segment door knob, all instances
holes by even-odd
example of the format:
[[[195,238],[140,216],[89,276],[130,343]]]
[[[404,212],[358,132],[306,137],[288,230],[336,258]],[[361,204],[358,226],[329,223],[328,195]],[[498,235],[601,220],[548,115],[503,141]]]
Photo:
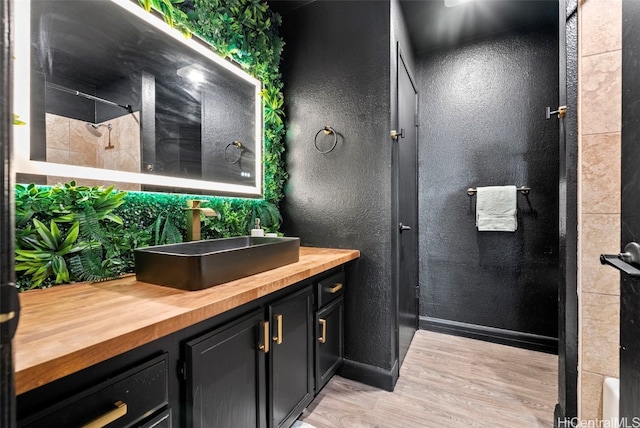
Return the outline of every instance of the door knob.
[[[640,264],[640,244],[633,242],[629,242],[625,247],[622,253],[617,256],[622,260],[628,263]]]
[[[404,225],[401,221],[399,224],[399,228],[400,232],[406,231],[407,230],[411,230],[411,227],[407,225]]]

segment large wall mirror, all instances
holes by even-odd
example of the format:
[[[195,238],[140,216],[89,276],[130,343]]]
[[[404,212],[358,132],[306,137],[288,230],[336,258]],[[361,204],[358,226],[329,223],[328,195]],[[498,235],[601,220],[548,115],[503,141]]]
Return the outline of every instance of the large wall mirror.
[[[116,184],[126,190],[176,191],[256,197],[262,196],[262,120],[261,83],[237,66],[219,57],[203,42],[195,38],[189,39],[164,23],[160,17],[146,12],[135,2],[128,0],[21,0],[16,3],[15,112],[26,125],[15,127],[15,162],[19,181],[34,181],[41,184],[54,184],[74,178],[92,184]]]

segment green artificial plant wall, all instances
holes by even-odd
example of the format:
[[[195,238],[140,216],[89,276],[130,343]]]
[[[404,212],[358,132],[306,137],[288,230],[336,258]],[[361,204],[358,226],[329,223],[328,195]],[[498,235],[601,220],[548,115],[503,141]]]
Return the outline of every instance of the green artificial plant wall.
[[[16,283],[23,290],[82,280],[100,280],[113,278],[133,270],[133,248],[182,241],[186,232],[186,201],[190,199],[206,200],[205,206],[212,208],[218,213],[217,217],[202,217],[202,239],[246,235],[258,216],[266,231],[277,231],[282,221],[278,209],[287,175],[284,162],[283,86],[279,69],[283,43],[277,32],[281,17],[270,10],[265,2],[259,0],[138,0],[143,8],[159,12],[169,24],[186,34],[192,32],[211,44],[218,54],[236,62],[246,71],[263,82],[264,156],[264,199],[250,199],[136,192],[122,192],[112,188],[88,187],[72,182],[52,187],[16,185]]]

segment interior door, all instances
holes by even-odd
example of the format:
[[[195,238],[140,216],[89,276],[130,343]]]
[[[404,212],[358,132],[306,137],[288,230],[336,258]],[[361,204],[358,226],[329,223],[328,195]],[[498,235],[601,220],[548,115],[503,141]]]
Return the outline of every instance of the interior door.
[[[17,291],[13,285],[14,280],[13,239],[13,195],[14,178],[11,166],[11,148],[13,121],[12,90],[12,47],[9,42],[13,37],[12,1],[2,1],[0,8],[0,33],[2,37],[0,53],[0,165],[1,172],[0,178],[3,194],[0,200],[0,427],[15,428],[15,396],[13,358],[11,342],[17,326],[19,310]]]
[[[417,161],[418,157],[417,148],[417,92],[414,82],[406,64],[404,55],[398,47],[398,128],[397,133],[398,155],[398,190],[399,268],[398,307],[399,329],[399,361],[401,366],[418,325],[418,224],[417,201]]]

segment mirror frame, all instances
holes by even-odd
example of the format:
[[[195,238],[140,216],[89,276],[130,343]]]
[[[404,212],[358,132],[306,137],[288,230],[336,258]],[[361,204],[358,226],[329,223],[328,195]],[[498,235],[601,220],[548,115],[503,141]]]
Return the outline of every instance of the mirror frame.
[[[30,160],[30,112],[31,26],[30,22],[31,0],[21,0],[14,3],[14,19],[16,31],[14,57],[14,85],[13,89],[14,113],[28,126],[14,126],[13,152],[14,156],[14,172],[19,173],[68,177],[72,179],[89,179],[103,181],[107,184],[124,182],[173,188],[182,188],[186,190],[201,190],[211,195],[262,198],[264,175],[262,164],[264,151],[263,122],[262,82],[251,76],[235,64],[217,55],[211,46],[204,41],[200,42],[186,36],[177,30],[172,28],[159,17],[146,11],[136,3],[129,0],[106,0],[126,10],[170,37],[181,42],[187,47],[206,57],[218,65],[235,74],[255,87],[255,136],[256,140],[255,181],[251,186],[139,173],[127,172]],[[117,179],[113,180],[116,173]]]

